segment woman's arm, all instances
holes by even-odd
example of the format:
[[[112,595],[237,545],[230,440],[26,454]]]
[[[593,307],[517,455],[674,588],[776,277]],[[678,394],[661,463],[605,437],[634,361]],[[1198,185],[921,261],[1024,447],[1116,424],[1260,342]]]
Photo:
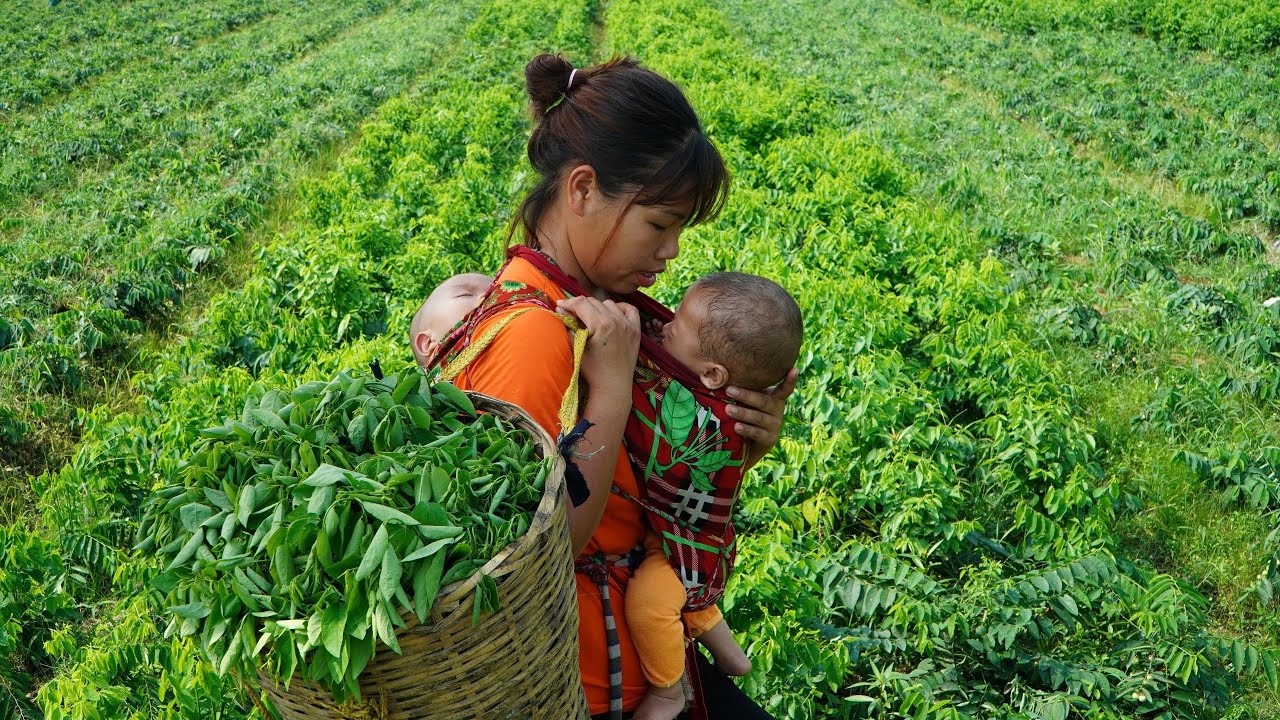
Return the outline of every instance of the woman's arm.
[[[581,377],[589,386],[589,397],[582,416],[594,424],[587,432],[577,451],[587,458],[578,461],[590,491],[587,501],[569,511],[572,550],[575,556],[586,546],[601,520],[614,478],[626,422],[631,408],[631,386],[640,343],[640,322],[637,310],[631,305],[584,296],[567,299],[557,304],[560,310],[577,316],[590,333],[582,363]]]

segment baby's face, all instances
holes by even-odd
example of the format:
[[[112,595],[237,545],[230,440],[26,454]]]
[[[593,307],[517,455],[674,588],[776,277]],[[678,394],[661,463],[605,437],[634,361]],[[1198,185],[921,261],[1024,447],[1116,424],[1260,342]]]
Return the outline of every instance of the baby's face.
[[[696,372],[702,361],[701,350],[701,330],[707,310],[706,304],[696,286],[688,290],[675,311],[672,321],[662,327],[661,346],[675,359]]]
[[[438,342],[468,313],[480,303],[490,284],[490,278],[477,274],[465,274],[452,277],[440,285],[428,299],[427,314],[423,328],[433,342]]]

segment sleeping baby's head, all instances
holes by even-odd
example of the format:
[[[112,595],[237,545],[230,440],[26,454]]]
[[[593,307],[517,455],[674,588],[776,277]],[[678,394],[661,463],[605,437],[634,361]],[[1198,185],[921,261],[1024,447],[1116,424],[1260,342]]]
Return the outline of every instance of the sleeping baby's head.
[[[433,291],[412,319],[410,330],[410,344],[419,365],[423,365],[438,350],[440,342],[448,332],[481,302],[491,283],[491,278],[482,274],[466,273],[449,277]]]
[[[798,304],[781,286],[766,278],[737,272],[723,272],[702,277],[687,290],[671,321],[662,328],[662,345],[666,351],[694,372],[708,389],[718,389],[731,384],[749,390],[761,391],[782,381],[797,360],[803,336],[803,324]]]

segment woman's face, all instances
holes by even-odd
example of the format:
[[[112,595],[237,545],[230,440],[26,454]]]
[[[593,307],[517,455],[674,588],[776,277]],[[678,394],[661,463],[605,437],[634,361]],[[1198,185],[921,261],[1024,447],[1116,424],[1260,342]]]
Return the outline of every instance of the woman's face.
[[[583,271],[594,286],[609,292],[622,295],[653,286],[658,276],[679,253],[679,237],[691,209],[689,205],[628,205],[628,197],[611,202],[599,203],[584,216],[584,230],[574,244],[574,253]]]

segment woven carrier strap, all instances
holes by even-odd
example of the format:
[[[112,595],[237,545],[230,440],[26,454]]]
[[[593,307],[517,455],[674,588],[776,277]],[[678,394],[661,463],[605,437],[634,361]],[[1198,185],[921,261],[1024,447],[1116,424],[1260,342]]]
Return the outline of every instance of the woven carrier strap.
[[[587,329],[573,316],[555,314],[572,333],[573,343],[573,370],[570,383],[560,406],[558,417],[562,433],[567,433],[575,426],[579,400],[579,376],[588,334]],[[441,379],[451,382],[491,345],[498,335],[514,320],[534,308],[527,307],[516,310],[502,318],[478,339],[462,350],[449,365],[442,369]]]
[[[637,547],[627,554],[619,556],[598,553],[580,557],[575,563],[575,571],[588,577],[600,590],[606,636],[608,664],[610,676],[610,701],[609,714],[610,720],[623,720],[623,707],[621,650],[616,621],[612,608],[609,584],[609,568],[616,567],[637,568],[644,556],[644,547]]]

